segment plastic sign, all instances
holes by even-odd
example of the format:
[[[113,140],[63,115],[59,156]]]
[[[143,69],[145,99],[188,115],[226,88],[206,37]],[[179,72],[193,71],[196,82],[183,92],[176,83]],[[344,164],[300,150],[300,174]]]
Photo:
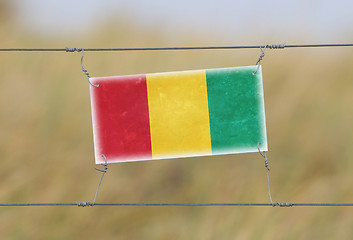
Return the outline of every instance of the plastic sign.
[[[99,84],[99,87],[90,86],[92,115],[95,155],[96,164],[105,163],[101,155],[105,155],[109,163],[116,162],[137,161],[200,156],[254,152],[258,151],[257,145],[260,141],[260,151],[267,151],[267,143],[262,76],[261,69],[255,74],[257,66],[242,67],[162,73],[109,77],[94,78],[90,79],[93,84]]]

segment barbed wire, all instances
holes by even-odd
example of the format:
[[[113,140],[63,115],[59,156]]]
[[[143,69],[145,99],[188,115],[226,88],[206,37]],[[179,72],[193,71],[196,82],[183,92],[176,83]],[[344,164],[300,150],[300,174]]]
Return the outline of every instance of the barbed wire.
[[[5,52],[65,52],[98,51],[161,51],[184,50],[216,50],[239,49],[256,49],[260,48],[273,49],[298,48],[307,48],[330,47],[353,47],[353,43],[331,43],[327,44],[280,44],[260,45],[226,46],[206,46],[184,47],[146,47],[124,48],[72,48],[68,47],[64,48],[0,48],[0,51]]]

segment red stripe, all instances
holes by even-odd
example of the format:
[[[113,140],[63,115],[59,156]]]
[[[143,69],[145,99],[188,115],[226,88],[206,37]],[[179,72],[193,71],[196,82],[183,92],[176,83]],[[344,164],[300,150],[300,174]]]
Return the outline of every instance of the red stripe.
[[[95,84],[99,83],[99,87],[91,87],[92,114],[93,116],[96,163],[101,163],[103,159],[100,154],[105,154],[108,160],[115,162],[120,161],[152,159],[148,104],[146,79],[146,75],[132,75],[130,76],[96,78],[91,81]]]

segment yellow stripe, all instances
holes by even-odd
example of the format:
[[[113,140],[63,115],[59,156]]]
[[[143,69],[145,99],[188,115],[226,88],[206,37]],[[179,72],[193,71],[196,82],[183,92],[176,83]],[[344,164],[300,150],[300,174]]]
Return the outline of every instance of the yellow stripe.
[[[163,73],[153,74],[146,74],[147,86],[151,136],[152,152],[152,158],[157,158],[180,157],[211,154],[211,144],[209,120],[207,93],[206,75],[205,71],[186,71],[182,72]]]

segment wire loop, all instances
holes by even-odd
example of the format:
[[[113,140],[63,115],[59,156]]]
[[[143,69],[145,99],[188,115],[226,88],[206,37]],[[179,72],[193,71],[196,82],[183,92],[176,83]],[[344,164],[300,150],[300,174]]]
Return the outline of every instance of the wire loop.
[[[104,157],[105,163],[101,165],[105,166],[104,167],[104,169],[103,170],[96,168],[94,168],[98,171],[102,172],[102,177],[101,175],[100,181],[97,188],[95,195],[94,200],[92,204],[93,207],[95,204],[99,189],[102,182],[104,176],[107,171],[108,167],[107,159],[106,158],[104,154],[102,154],[103,159]]]
[[[265,55],[265,52],[266,48],[270,45],[265,45],[264,50],[260,45],[261,54],[258,60],[255,65],[257,65],[257,68],[255,72],[253,72],[253,76],[254,74],[255,76],[258,71],[260,67],[260,63]]]
[[[259,142],[258,141],[257,147],[260,154],[265,160],[265,165],[267,177],[268,193],[270,201],[272,205],[272,206],[276,206],[278,204],[274,204],[272,200],[270,186],[269,172],[269,170],[270,172],[268,159],[265,152],[261,152],[260,148],[258,147],[262,144]]]
[[[99,84],[96,84],[96,85],[91,82],[90,80],[90,76],[87,70],[84,68],[83,63],[84,54],[84,50],[83,48],[79,50],[82,51],[81,62],[81,67],[83,72],[87,77],[87,79],[90,85],[92,85],[94,87],[99,87]],[[74,49],[73,51],[77,50],[76,48],[72,48]],[[73,49],[68,49],[71,50]]]
[[[284,49],[286,47],[285,43],[281,44],[274,44],[270,45],[260,46],[259,47],[261,51],[261,54],[258,60],[255,65],[257,65],[257,68],[255,72],[253,72],[253,75],[255,75],[258,71],[260,67],[260,63],[265,55],[265,52],[266,48],[271,49]]]

